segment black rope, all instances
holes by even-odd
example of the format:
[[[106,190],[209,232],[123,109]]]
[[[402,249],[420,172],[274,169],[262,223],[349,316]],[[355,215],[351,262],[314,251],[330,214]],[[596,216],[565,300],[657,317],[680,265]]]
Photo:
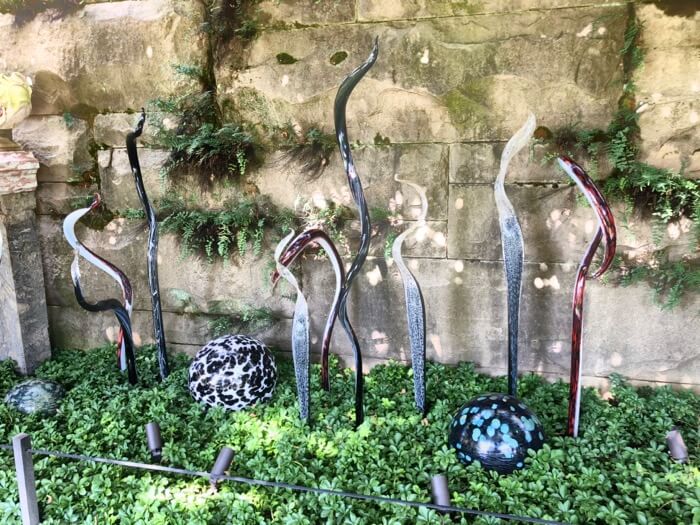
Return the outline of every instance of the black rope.
[[[30,449],[31,454],[112,465],[128,468],[182,475],[193,477],[201,477],[206,478],[213,482],[228,481],[250,485],[290,490],[294,491],[354,499],[384,504],[392,504],[418,508],[423,507],[438,511],[499,518],[506,520],[549,525],[566,525],[565,523],[537,518],[482,511],[453,506],[446,506],[429,503],[411,501],[388,497],[363,494],[335,490],[310,487],[282,482],[260,480],[237,476],[221,475],[212,475],[208,472],[197,471],[160,465],[113,459],[76,454],[50,451],[41,449]],[[0,449],[13,450],[11,445],[0,445]]]

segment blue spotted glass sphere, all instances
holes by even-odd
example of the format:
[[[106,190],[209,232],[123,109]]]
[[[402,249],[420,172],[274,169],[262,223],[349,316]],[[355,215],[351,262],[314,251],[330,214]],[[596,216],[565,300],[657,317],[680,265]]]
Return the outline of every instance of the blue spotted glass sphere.
[[[506,474],[523,467],[529,449],[535,451],[544,445],[545,436],[541,423],[529,408],[516,398],[505,394],[484,394],[469,401],[458,410],[453,418],[450,426],[449,445],[454,448],[460,461],[467,465],[478,460],[483,468]]]

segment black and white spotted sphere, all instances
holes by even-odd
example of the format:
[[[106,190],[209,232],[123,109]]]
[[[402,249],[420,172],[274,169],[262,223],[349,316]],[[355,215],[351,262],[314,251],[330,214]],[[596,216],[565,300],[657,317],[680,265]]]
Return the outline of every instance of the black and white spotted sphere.
[[[530,409],[516,398],[505,394],[484,394],[469,401],[458,410],[453,418],[450,426],[449,445],[456,450],[458,460],[467,465],[478,460],[483,468],[506,474],[523,467],[528,450],[536,451],[542,447],[545,437],[542,425]]]
[[[211,341],[197,353],[189,368],[189,390],[195,400],[211,406],[220,406],[233,411],[242,410],[259,402],[267,401],[272,397],[277,378],[277,370],[273,356],[263,342],[244,335],[227,335]]]

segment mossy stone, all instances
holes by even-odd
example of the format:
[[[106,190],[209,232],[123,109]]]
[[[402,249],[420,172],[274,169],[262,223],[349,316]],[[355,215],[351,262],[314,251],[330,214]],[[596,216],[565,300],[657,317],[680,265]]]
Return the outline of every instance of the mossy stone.
[[[290,65],[295,63],[299,60],[297,59],[291,55],[283,52],[276,55],[277,62],[280,64],[286,65]]]
[[[348,53],[344,51],[337,51],[337,52],[333,54],[330,58],[330,63],[333,65],[337,65],[341,63],[348,57]]]

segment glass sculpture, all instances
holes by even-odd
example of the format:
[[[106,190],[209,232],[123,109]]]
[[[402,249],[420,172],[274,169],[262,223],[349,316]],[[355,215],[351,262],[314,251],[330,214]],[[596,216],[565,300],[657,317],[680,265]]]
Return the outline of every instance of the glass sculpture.
[[[133,132],[127,134],[126,141],[127,152],[138,195],[146,214],[149,230],[147,257],[149,284],[151,295],[154,335],[157,351],[157,358],[161,380],[168,376],[168,365],[159,289],[157,261],[158,239],[158,226],[155,212],[147,197],[141,172],[137,151],[136,140],[142,133],[146,117],[144,109]]]
[[[458,459],[466,465],[478,460],[484,468],[502,473],[509,473],[524,466],[524,460],[529,450],[535,451],[543,446],[545,438],[544,431],[538,419],[526,405],[516,398],[517,384],[518,321],[524,256],[523,236],[513,207],[505,193],[505,179],[510,161],[529,141],[536,127],[535,116],[530,114],[526,122],[507,143],[502,154],[499,172],[496,178],[494,190],[500,225],[507,290],[508,336],[508,385],[509,395],[495,393],[482,395],[466,403],[455,413],[450,426],[449,445],[455,449]]]
[[[613,261],[616,249],[616,230],[613,216],[610,207],[593,181],[581,167],[568,157],[563,156],[558,159],[559,164],[565,172],[577,185],[595,212],[598,222],[598,228],[593,239],[589,244],[580,263],[576,277],[573,298],[573,307],[570,386],[567,428],[567,436],[578,437],[581,396],[581,368],[583,311],[585,284],[591,262],[602,240],[605,244],[603,259],[599,267],[590,277],[594,279],[603,275]]]
[[[198,402],[211,406],[219,406],[229,410],[238,411],[272,398],[277,379],[277,370],[273,355],[263,342],[248,336],[237,334],[223,336],[211,341],[198,351],[189,367],[188,388],[193,398]]]
[[[130,384],[136,384],[137,376],[131,325],[131,314],[133,306],[133,294],[131,285],[127,277],[121,270],[82,245],[75,234],[75,225],[80,219],[100,206],[101,202],[100,195],[96,194],[90,207],[75,210],[66,217],[63,224],[63,232],[67,241],[76,252],[71,267],[71,276],[77,301],[81,307],[92,312],[99,312],[111,310],[117,318],[120,328],[117,340],[119,363],[122,371],[126,370]],[[116,299],[109,299],[91,303],[85,300],[80,284],[80,275],[79,260],[80,256],[116,281],[122,290],[122,302]]]
[[[274,254],[277,272],[296,290],[296,300],[293,318],[292,337],[292,354],[295,373],[300,414],[300,418],[304,421],[309,421],[309,371],[310,367],[309,348],[309,322],[308,305],[296,279],[286,266],[280,264],[280,257],[294,235],[293,230],[277,244]]]
[[[24,381],[12,387],[5,396],[5,403],[9,406],[24,414],[38,414],[48,416],[55,414],[62,399],[65,395],[65,389],[59,384],[53,381],[34,378]]]
[[[335,245],[328,235],[322,230],[314,228],[309,228],[298,235],[289,243],[280,255],[278,263],[288,268],[306,248],[315,244],[319,245],[326,253],[332,264],[336,280],[336,286],[333,301],[327,319],[323,334],[321,350],[321,380],[322,386],[326,391],[330,391],[329,370],[329,355],[333,329],[338,315],[339,301],[345,281],[345,272],[342,260]],[[271,279],[274,286],[277,282],[280,276],[279,270],[275,270]]]
[[[455,449],[458,459],[466,465],[478,460],[483,468],[505,474],[510,473],[517,469],[523,468],[529,450],[537,451],[544,444],[545,436],[541,423],[528,407],[513,396],[501,394],[484,394],[468,402],[459,409],[451,422],[449,440],[450,446]]]
[[[353,282],[364,264],[369,248],[371,232],[369,213],[360,178],[355,167],[350,148],[346,124],[346,106],[351,93],[358,83],[375,63],[378,55],[378,40],[375,39],[373,48],[367,60],[347,76],[339,88],[334,105],[334,119],[336,136],[352,196],[358,210],[360,225],[360,245],[346,277],[345,285],[342,290],[339,302],[338,318],[350,341],[353,350],[355,371],[355,425],[359,426],[364,420],[364,380],[362,370],[362,358],[359,342],[348,318],[347,307],[348,296]]]
[[[425,361],[426,350],[425,327],[425,310],[423,297],[417,281],[404,262],[401,253],[404,240],[413,232],[426,226],[426,221],[428,206],[425,189],[418,185],[408,181],[402,180],[395,176],[395,180],[408,185],[414,189],[419,196],[421,204],[421,212],[416,222],[409,228],[397,236],[392,246],[392,256],[400,272],[403,283],[407,314],[408,329],[411,352],[414,381],[414,394],[416,406],[421,413],[425,414],[426,408]]]
[[[507,290],[508,353],[508,391],[511,396],[517,396],[518,351],[519,316],[524,258],[524,246],[522,232],[514,209],[505,192],[505,178],[510,161],[521,149],[527,145],[536,127],[536,122],[534,114],[529,114],[526,122],[507,143],[501,157],[500,169],[495,182],[494,193],[498,213]]]

